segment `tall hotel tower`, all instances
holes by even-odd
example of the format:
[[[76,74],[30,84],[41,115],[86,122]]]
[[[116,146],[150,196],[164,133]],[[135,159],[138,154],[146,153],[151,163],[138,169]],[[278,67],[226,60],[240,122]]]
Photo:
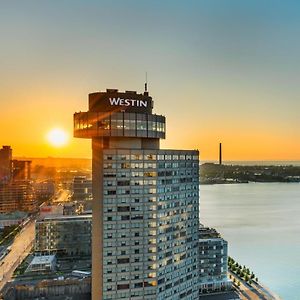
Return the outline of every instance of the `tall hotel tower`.
[[[153,102],[147,91],[142,94],[130,91],[122,92],[107,88],[106,92],[89,93],[89,112],[74,113],[74,136],[80,138],[92,138],[93,193],[92,250],[92,300],[106,299],[198,299],[198,267],[199,191],[198,185],[199,151],[175,150],[160,150],[160,139],[165,138],[165,116],[152,114]]]

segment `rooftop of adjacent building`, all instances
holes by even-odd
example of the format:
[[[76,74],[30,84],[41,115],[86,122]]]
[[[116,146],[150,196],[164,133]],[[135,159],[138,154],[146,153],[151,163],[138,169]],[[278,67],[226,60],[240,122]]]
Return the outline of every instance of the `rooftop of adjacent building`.
[[[202,239],[208,239],[217,238],[221,238],[221,235],[216,229],[208,227],[204,227],[202,224],[201,227],[199,229],[199,238]]]
[[[81,220],[88,219],[86,220],[91,220],[92,218],[92,214],[84,214],[82,215],[51,215],[45,216],[39,219],[38,222],[47,221],[66,221]]]
[[[3,145],[2,148],[2,149],[0,149],[0,150],[5,149],[6,150],[11,150],[12,149],[11,146],[7,145]]]
[[[49,264],[53,263],[55,260],[55,255],[44,255],[40,256],[34,256],[33,260],[31,261],[30,265]]]
[[[3,220],[10,220],[21,219],[26,218],[28,214],[26,212],[20,211],[13,211],[15,212],[1,213],[0,214],[0,221]]]

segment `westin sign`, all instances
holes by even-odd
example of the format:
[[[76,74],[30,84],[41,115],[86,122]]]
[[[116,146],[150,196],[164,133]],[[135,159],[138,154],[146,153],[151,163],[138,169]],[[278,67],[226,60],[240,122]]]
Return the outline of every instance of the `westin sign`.
[[[128,99],[124,99],[119,97],[117,98],[109,98],[110,104],[113,106],[124,106],[147,107],[147,101],[143,100]]]

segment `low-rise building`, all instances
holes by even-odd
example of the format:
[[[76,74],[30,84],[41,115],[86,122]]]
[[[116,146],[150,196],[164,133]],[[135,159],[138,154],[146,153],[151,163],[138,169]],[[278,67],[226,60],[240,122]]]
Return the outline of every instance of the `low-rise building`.
[[[201,226],[199,230],[199,291],[200,295],[210,293],[225,291],[231,289],[231,280],[230,282],[227,276],[228,267],[227,265],[228,255],[228,244],[215,229]]]
[[[62,216],[64,211],[64,205],[59,204],[57,205],[48,205],[42,204],[40,207],[40,218],[42,219],[46,217],[49,217]]]
[[[21,223],[28,217],[28,214],[26,212],[16,211],[15,212],[7,213],[1,213],[0,216],[0,229],[1,229],[7,226],[19,225]]]
[[[46,255],[42,256],[34,256],[33,260],[31,262],[26,270],[26,274],[28,272],[47,272],[54,271],[56,266],[56,259],[55,255]]]
[[[91,256],[91,237],[92,215],[74,215],[72,216],[46,216],[37,220],[36,223],[35,252],[42,254],[55,254],[67,256]]]

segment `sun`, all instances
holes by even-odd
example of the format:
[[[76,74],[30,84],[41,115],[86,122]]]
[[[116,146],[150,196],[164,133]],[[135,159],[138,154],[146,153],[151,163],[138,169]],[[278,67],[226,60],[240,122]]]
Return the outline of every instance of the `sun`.
[[[50,130],[47,135],[47,139],[50,144],[55,147],[61,147],[67,144],[69,138],[67,133],[62,129],[58,128],[53,128],[55,129]]]

